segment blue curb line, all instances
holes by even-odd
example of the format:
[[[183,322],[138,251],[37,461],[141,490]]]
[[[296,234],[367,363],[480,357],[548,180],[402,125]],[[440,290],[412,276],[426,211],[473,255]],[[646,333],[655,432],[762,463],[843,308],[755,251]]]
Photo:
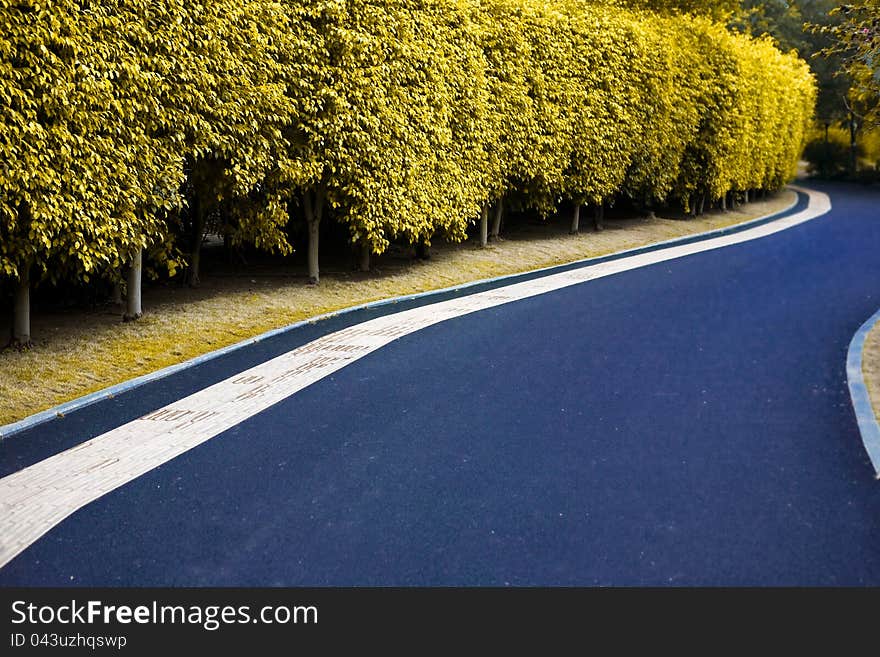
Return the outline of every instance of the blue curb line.
[[[0,426],[0,441],[35,427],[63,417],[73,412],[101,401],[111,399],[121,394],[232,352],[310,324],[362,310],[392,306],[402,302],[447,294],[452,292],[497,286],[501,282],[511,283],[540,277],[642,254],[703,241],[717,237],[737,233],[787,217],[809,207],[809,196],[797,190],[797,199],[788,207],[774,214],[728,227],[657,243],[611,254],[535,270],[475,281],[446,288],[367,303],[313,317],[254,337],[90,394],[37,413],[17,422]],[[390,307],[387,314],[395,311]]]
[[[847,380],[853,406],[864,446],[869,456],[878,479],[880,479],[880,425],[873,409],[863,373],[862,365],[865,342],[869,333],[880,321],[880,310],[879,310],[859,328],[849,345],[847,356]]]

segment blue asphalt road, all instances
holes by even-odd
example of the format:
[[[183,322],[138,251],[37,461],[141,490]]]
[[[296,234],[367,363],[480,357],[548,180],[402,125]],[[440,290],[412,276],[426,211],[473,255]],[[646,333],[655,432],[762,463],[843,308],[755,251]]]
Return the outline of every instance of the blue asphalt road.
[[[830,215],[767,238],[637,270],[455,319],[405,337],[80,510],[0,571],[0,585],[865,585],[880,585],[880,490],[861,443],[846,389],[846,346],[859,325],[880,306],[880,192],[854,187],[827,187],[835,207]],[[42,451],[100,431],[193,390],[326,330],[319,326],[221,359],[8,440],[3,447],[5,471],[13,471]]]

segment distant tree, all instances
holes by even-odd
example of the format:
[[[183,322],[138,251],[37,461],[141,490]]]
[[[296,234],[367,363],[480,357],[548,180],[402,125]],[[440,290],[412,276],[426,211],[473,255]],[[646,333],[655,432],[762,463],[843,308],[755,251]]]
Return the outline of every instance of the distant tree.
[[[708,16],[718,19],[727,18],[740,8],[740,0],[616,0],[616,4],[639,9],[645,9],[669,13],[687,13]]]
[[[846,75],[840,56],[818,56],[833,43],[833,38],[823,28],[836,24],[839,20],[831,13],[837,3],[833,0],[743,0],[740,8],[730,20],[730,27],[757,36],[771,36],[782,51],[796,50],[801,58],[808,61],[817,79],[818,91],[816,118],[820,124],[831,125],[848,120],[848,109],[846,100],[850,86],[850,78]]]
[[[836,8],[831,14],[839,18],[839,23],[824,27],[821,33],[833,37],[834,41],[823,51],[828,55],[841,57],[852,82],[849,97],[853,113],[857,112],[856,107],[861,111],[863,120],[876,124],[880,118],[880,4],[875,0],[863,0],[859,2],[842,5]]]
[[[804,26],[805,19],[799,2],[788,0],[742,0],[740,7],[731,20],[730,25],[754,36],[770,35],[782,51],[796,50],[805,58],[810,55],[811,49]],[[831,10],[832,6],[828,6],[825,13]]]
[[[823,77],[821,88],[825,93],[820,98],[820,119],[824,113],[825,144],[828,149],[831,145],[828,140],[829,128],[834,119],[849,132],[848,171],[853,176],[857,173],[859,154],[858,137],[865,126],[876,127],[880,124],[880,4],[875,0],[863,0],[835,7],[824,22],[814,22],[810,27],[815,38],[824,41],[815,56],[818,62],[823,62],[830,79]]]

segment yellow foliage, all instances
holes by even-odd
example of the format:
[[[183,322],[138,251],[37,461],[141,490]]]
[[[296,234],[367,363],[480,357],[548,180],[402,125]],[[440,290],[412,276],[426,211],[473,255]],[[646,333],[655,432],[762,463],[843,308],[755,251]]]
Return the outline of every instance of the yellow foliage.
[[[0,273],[15,279],[31,266],[53,277],[87,277],[124,264],[134,249],[149,246],[175,266],[168,223],[183,204],[184,179],[205,208],[226,201],[235,241],[247,241],[266,249],[289,252],[286,229],[290,201],[318,190],[353,237],[380,253],[394,238],[428,242],[436,235],[458,240],[486,206],[509,199],[549,213],[562,202],[602,203],[624,194],[645,202],[719,198],[730,191],[779,188],[794,174],[815,100],[815,83],[804,62],[763,40],[732,33],[700,12],[709,2],[663,3],[686,13],[658,13],[637,8],[652,3],[615,3],[572,0],[219,0],[208,2],[121,0],[95,2],[6,3],[0,20]]]

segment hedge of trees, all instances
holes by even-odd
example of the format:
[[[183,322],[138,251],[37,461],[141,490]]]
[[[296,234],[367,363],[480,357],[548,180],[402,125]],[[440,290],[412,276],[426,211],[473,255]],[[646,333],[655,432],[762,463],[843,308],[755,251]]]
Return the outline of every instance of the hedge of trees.
[[[397,239],[424,246],[439,238],[461,241],[471,225],[479,224],[481,244],[497,231],[505,208],[535,208],[546,214],[574,206],[571,229],[575,233],[583,204],[598,210],[624,194],[643,205],[678,202],[695,213],[734,194],[777,189],[793,176],[815,101],[815,84],[804,61],[776,49],[770,41],[732,33],[708,17],[662,13],[610,2],[513,0],[111,0],[86,3],[81,0],[0,1],[0,273],[15,290],[13,341],[29,341],[29,289],[37,282],[128,278],[127,318],[140,316],[140,279],[144,254],[171,274],[182,268],[192,285],[198,283],[199,251],[207,225],[231,244],[248,244],[282,254],[291,252],[291,223],[308,224],[309,276],[319,282],[318,241],[321,220],[342,222],[366,260]]]

